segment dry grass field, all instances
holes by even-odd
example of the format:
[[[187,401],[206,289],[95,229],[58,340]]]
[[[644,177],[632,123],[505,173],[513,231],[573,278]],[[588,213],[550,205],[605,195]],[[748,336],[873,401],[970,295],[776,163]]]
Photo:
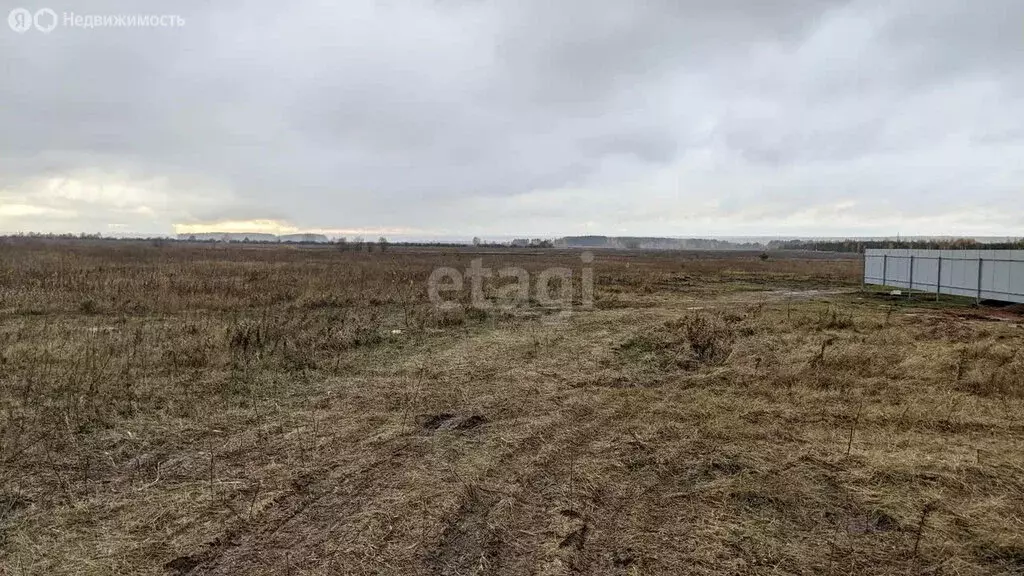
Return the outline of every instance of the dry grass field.
[[[427,299],[427,276],[438,266],[467,267],[476,256],[495,269],[511,263],[535,272],[555,265],[581,270],[578,252],[390,248],[384,252],[345,252],[329,247],[70,242],[18,239],[0,243],[0,574],[393,574],[397,575],[906,574],[1024,574],[1024,331],[1021,316],[928,297],[895,300],[859,290],[860,260],[849,257],[775,253],[766,261],[751,253],[596,253],[594,308],[575,307],[568,316],[532,303],[511,311],[437,311]]]

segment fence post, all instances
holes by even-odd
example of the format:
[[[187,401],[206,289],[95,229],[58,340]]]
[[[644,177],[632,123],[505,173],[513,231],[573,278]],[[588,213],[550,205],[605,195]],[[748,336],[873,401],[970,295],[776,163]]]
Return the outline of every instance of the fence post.
[[[883,258],[883,267],[882,282],[882,286],[886,286],[887,276],[887,267],[888,255],[884,253]]]
[[[907,299],[911,299],[911,294],[913,289],[914,269],[914,256],[910,254],[909,267],[909,283]]]
[[[942,262],[942,258],[941,253],[938,257],[938,264],[936,282],[936,302],[938,302],[940,293],[941,285]]]
[[[864,251],[862,261],[862,277],[861,292],[863,293],[866,288],[866,276],[868,272],[867,263],[868,256]]]
[[[982,275],[984,258],[979,257],[978,262],[977,292],[976,303],[980,304],[981,300],[982,290]]]

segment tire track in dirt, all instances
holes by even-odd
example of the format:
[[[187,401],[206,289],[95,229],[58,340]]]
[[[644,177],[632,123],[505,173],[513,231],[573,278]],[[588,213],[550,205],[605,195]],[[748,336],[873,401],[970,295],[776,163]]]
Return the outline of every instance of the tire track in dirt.
[[[424,557],[424,563],[427,573],[445,576],[462,576],[470,574],[486,574],[496,572],[500,567],[500,560],[498,554],[501,541],[499,534],[488,525],[488,516],[496,501],[494,496],[479,489],[469,488],[456,514],[447,522],[439,540]]]
[[[615,529],[601,503],[592,502],[593,488],[579,474],[589,456],[598,461],[594,443],[608,443],[617,433],[612,424],[629,420],[622,415],[628,409],[612,395],[595,398],[599,391],[558,386],[545,388],[509,387],[511,404],[519,406],[516,416],[501,418],[473,431],[474,441],[463,441],[462,430],[441,425],[424,436],[402,436],[374,445],[353,446],[345,451],[353,460],[360,454],[387,451],[367,464],[366,459],[321,467],[306,474],[303,483],[281,497],[253,523],[243,523],[211,544],[208,549],[167,564],[180,574],[249,574],[321,571],[334,564],[352,572],[374,572],[373,565],[356,566],[362,560],[355,539],[377,550],[391,550],[387,535],[365,535],[366,515],[378,512],[409,513],[409,501],[392,501],[394,491],[438,494],[432,510],[424,516],[422,533],[413,542],[407,533],[402,545],[413,547],[422,574],[524,573],[563,574],[584,571],[600,564],[601,546],[593,547],[590,542],[612,542],[605,534]],[[455,448],[485,469],[475,482],[460,486],[431,453]],[[606,496],[620,502],[624,497],[617,488],[601,487]],[[473,367],[475,372],[498,373],[500,367],[486,364]],[[438,506],[452,506],[446,519]],[[475,342],[463,343],[469,355]],[[453,485],[462,491],[451,499]],[[592,470],[587,473],[609,474],[608,470]],[[480,393],[494,393],[493,386]]]
[[[517,526],[536,526],[537,516],[543,517],[543,511],[533,510],[529,504],[535,499],[534,484],[539,478],[522,474],[534,467],[550,470],[550,463],[557,459],[560,449],[575,443],[597,424],[592,423],[584,427],[567,427],[563,413],[553,411],[539,419],[532,415],[529,421],[512,420],[502,423],[529,429],[511,449],[506,445],[486,445],[477,447],[464,457],[471,458],[493,454],[478,482],[467,488],[456,511],[445,522],[440,537],[428,545],[421,562],[424,573],[460,575],[520,572],[515,566],[531,567],[531,557],[517,530]],[[517,430],[504,430],[506,435]]]
[[[251,523],[244,522],[209,544],[207,549],[168,562],[164,567],[180,574],[240,574],[281,573],[301,567],[309,558],[310,549],[315,549],[329,536],[330,530],[324,530],[325,525],[336,524],[335,519],[348,517],[376,490],[380,488],[381,481],[393,478],[406,455],[399,446],[369,463],[354,466],[341,464],[325,467],[302,475],[291,491],[278,498],[262,517]],[[291,558],[287,551],[300,549],[306,558]],[[321,510],[332,510],[332,515],[323,515]]]
[[[566,404],[539,420],[535,417],[523,425],[529,431],[491,462],[478,487],[467,494],[458,511],[449,521],[442,537],[424,557],[423,566],[431,574],[519,573],[566,574],[580,570],[593,526],[587,511],[595,506],[585,488],[574,483],[585,483],[575,468],[577,458],[586,458],[590,451],[589,444],[600,441],[613,431],[609,426],[624,408],[616,405],[613,409],[593,410],[588,404]],[[564,403],[582,392],[574,390],[561,394]],[[468,538],[465,534],[471,529],[478,529],[477,536]]]

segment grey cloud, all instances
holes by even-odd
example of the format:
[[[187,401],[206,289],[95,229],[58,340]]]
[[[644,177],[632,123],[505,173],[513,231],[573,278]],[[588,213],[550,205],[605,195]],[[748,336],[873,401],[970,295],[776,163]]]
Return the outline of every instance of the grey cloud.
[[[203,220],[280,219],[311,228],[376,226],[450,230],[469,226],[531,232],[536,221],[572,234],[587,220],[610,230],[626,220],[653,233],[686,235],[665,221],[687,221],[694,205],[714,198],[719,208],[707,210],[718,231],[759,221],[767,234],[789,215],[855,198],[854,212],[927,205],[937,215],[959,210],[961,193],[1022,207],[1014,183],[1023,175],[1014,158],[1024,144],[1022,34],[1024,5],[1015,0],[993,0],[985,9],[955,0],[893,2],[747,1],[549,2],[354,2],[337,5],[185,1],[155,11],[181,14],[188,23],[180,29],[56,30],[48,36],[0,30],[0,202],[34,195],[41,206],[62,202],[27,184],[49,176],[116,174],[121,181],[161,181],[159,215],[134,221],[140,228]],[[153,12],[129,1],[89,0],[52,8],[86,14]],[[87,221],[131,217],[101,203]],[[2,220],[0,230],[29,221]]]

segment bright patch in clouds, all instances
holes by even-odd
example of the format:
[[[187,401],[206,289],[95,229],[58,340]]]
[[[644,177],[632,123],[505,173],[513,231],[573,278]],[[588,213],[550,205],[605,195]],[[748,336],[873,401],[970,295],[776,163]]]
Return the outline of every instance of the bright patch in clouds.
[[[194,234],[224,232],[229,233],[253,233],[286,234],[294,233],[300,230],[296,227],[273,220],[251,220],[247,221],[223,221],[207,223],[189,224],[174,224],[176,234]]]
[[[41,216],[73,218],[76,214],[73,212],[66,212],[53,208],[24,204],[6,204],[0,206],[0,220],[28,217],[37,217]]]

